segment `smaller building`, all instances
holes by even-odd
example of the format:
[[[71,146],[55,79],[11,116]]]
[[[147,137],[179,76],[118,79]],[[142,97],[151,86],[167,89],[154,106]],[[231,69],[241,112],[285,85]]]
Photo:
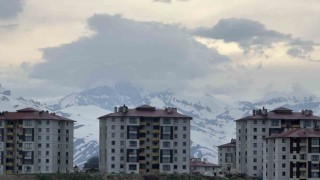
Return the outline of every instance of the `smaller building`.
[[[229,172],[236,169],[236,141],[235,139],[231,139],[231,142],[229,143],[218,146],[218,163],[221,167],[222,171]]]
[[[204,159],[202,162],[201,158],[190,158],[190,173],[195,174],[202,174],[206,175],[215,174],[221,171],[221,166],[211,163],[208,162]]]

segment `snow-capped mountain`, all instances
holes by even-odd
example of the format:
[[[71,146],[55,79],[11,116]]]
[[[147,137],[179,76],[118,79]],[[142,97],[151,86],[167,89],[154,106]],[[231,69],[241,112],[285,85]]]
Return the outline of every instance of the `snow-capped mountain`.
[[[179,96],[169,91],[146,93],[130,84],[119,84],[114,87],[103,86],[68,95],[55,104],[51,105],[42,104],[36,101],[12,97],[5,88],[0,88],[0,111],[13,111],[21,108],[30,106],[35,108],[54,111],[60,115],[64,116],[77,121],[75,125],[74,156],[74,163],[81,166],[90,157],[98,154],[99,124],[98,117],[104,115],[113,111],[114,106],[119,106],[125,104],[131,108],[144,104],[149,104],[158,108],[169,107],[176,107],[182,113],[193,117],[191,132],[191,156],[204,157],[211,162],[217,163],[217,146],[221,144],[229,142],[231,138],[235,138],[235,125],[234,120],[251,114],[252,109],[265,107],[270,110],[283,105],[296,111],[303,109],[311,109],[318,115],[320,111],[320,99],[315,96],[302,94],[297,95],[295,94],[269,93],[264,97],[253,102],[245,101],[239,101],[227,104],[216,99],[210,95],[204,95],[200,97],[187,97]]]

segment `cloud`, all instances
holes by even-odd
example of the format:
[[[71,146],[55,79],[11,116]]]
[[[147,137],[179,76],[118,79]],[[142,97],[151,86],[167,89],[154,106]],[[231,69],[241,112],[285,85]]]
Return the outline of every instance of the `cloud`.
[[[0,0],[0,19],[8,19],[15,18],[18,14],[18,13],[22,12],[23,8],[23,0]]]
[[[295,38],[288,34],[284,34],[276,31],[267,29],[264,25],[256,21],[246,19],[230,18],[228,19],[221,19],[216,25],[211,28],[200,28],[195,31],[195,34],[206,37],[217,39],[221,39],[227,42],[234,42],[238,43],[240,47],[244,50],[244,54],[252,51],[258,53],[263,54],[265,49],[272,47],[273,43],[284,42],[288,48],[287,54],[293,57],[307,59],[309,54],[314,50],[314,47],[320,44],[311,41],[307,41]]]
[[[68,86],[80,87],[87,86],[93,86],[124,81],[135,83],[151,88],[163,88],[182,89],[186,88],[187,84],[203,77],[214,74],[218,65],[229,60],[226,56],[221,55],[213,49],[210,49],[194,40],[193,36],[186,30],[175,25],[168,25],[160,23],[150,22],[140,22],[123,18],[121,16],[95,15],[88,20],[88,27],[96,33],[90,37],[84,37],[74,42],[56,47],[43,49],[43,62],[32,67],[30,76],[33,78],[47,80],[51,83],[57,83]]]

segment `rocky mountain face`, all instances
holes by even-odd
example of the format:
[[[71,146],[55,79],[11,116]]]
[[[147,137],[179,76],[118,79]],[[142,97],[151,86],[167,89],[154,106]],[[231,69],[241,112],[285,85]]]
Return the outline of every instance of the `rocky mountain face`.
[[[245,101],[238,101],[227,104],[216,99],[209,95],[204,95],[201,97],[195,98],[178,96],[173,93],[168,91],[148,93],[146,94],[137,88],[129,84],[119,84],[114,87],[105,86],[86,90],[78,93],[74,93],[66,96],[60,100],[56,104],[48,105],[38,102],[21,98],[12,97],[11,93],[5,92],[0,87],[0,111],[12,111],[26,107],[33,107],[37,109],[49,110],[77,121],[75,125],[74,154],[74,163],[81,166],[92,156],[97,155],[99,151],[98,145],[99,135],[99,122],[97,118],[113,111],[114,106],[119,106],[125,104],[131,108],[144,104],[149,104],[158,108],[169,107],[176,107],[182,113],[193,117],[191,132],[191,155],[193,156],[206,158],[210,162],[217,163],[217,146],[221,144],[229,142],[231,138],[235,138],[235,125],[234,120],[251,114],[252,109],[256,109],[264,107],[271,110],[277,107],[282,106],[298,111],[305,109],[312,109],[316,115],[320,113],[320,99],[315,96],[309,95],[301,95],[273,93],[253,102]]]

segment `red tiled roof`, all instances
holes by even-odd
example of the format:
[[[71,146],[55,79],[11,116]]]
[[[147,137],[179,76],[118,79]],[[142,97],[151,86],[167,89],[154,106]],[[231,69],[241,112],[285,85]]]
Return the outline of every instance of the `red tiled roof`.
[[[278,108],[269,112],[267,112],[267,115],[256,115],[244,117],[237,120],[235,121],[242,120],[253,120],[257,119],[261,120],[268,119],[273,119],[282,120],[280,119],[289,120],[320,120],[320,118],[319,116],[311,115],[307,115],[303,114],[300,112],[292,112],[292,110],[285,108],[282,107]]]
[[[54,113],[50,113],[47,111],[39,111],[35,109],[31,108],[26,108],[22,109],[16,111],[18,112],[4,112],[0,114],[0,120],[56,120],[75,121],[64,117],[59,116]]]
[[[200,161],[195,161],[197,160],[193,161],[190,161],[190,167],[215,167],[219,166],[219,165],[211,163]]]
[[[320,137],[320,130],[318,130],[311,128],[298,128],[300,129],[296,129],[288,130],[282,133],[278,134],[273,134],[270,136],[265,138],[294,138],[298,137],[302,138],[307,137]]]
[[[192,117],[185,115],[179,113],[175,111],[171,111],[169,112],[164,109],[157,109],[151,106],[143,105],[145,106],[140,106],[134,109],[128,109],[128,111],[126,112],[118,112],[112,113],[102,116],[97,119],[99,119],[107,117],[170,117],[183,118],[187,118],[192,119]],[[154,110],[151,110],[151,108],[154,108]]]

